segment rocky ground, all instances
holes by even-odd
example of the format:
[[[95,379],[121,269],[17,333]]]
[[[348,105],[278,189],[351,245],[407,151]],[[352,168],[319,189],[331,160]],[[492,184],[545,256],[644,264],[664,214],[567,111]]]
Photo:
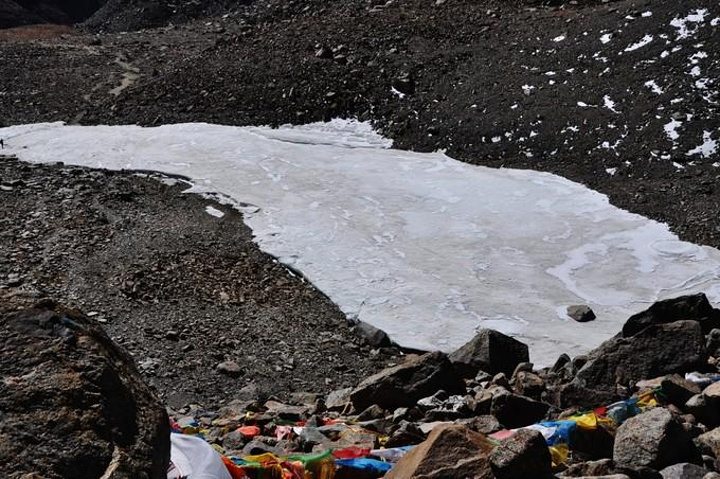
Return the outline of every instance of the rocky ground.
[[[215,406],[237,397],[242,388],[264,397],[274,394],[284,398],[297,391],[326,391],[355,384],[359,378],[397,360],[397,350],[373,348],[348,325],[343,315],[323,294],[258,249],[240,215],[230,208],[181,192],[187,187],[181,182],[171,186],[154,179],[135,175],[50,165],[28,165],[0,156],[0,293],[32,298],[49,297],[84,310],[107,330],[115,341],[130,352],[143,375],[172,407],[194,402]],[[205,212],[209,204],[226,214],[220,219]]]
[[[126,8],[126,16],[102,13],[108,8],[121,8],[124,2],[111,2],[86,24],[96,35],[82,30],[60,36],[36,32],[37,40],[25,29],[0,32],[0,101],[1,121],[8,124],[59,120],[84,123],[136,123],[147,125],[201,120],[236,125],[302,123],[346,115],[372,121],[400,147],[421,150],[447,149],[452,156],[477,164],[537,169],[558,173],[608,194],[614,204],[670,224],[684,239],[720,246],[720,231],[714,219],[720,214],[717,175],[718,30],[720,6],[707,0],[587,2],[549,6],[502,2],[458,0],[439,2],[412,0],[382,3],[353,0],[338,2],[292,2],[267,0],[235,5],[217,18],[202,16],[223,11],[218,1],[208,11],[185,8],[164,11],[156,23],[183,23],[123,34],[103,33],[143,26],[139,9]]]
[[[45,300],[26,310],[33,298],[0,291],[0,364],[5,375],[0,385],[3,420],[0,424],[0,462],[13,478],[28,478],[27,472],[49,477],[164,478],[168,459],[168,436],[172,447],[170,472],[223,479],[227,471],[242,479],[286,475],[348,479],[385,477],[389,479],[468,477],[484,479],[552,479],[575,477],[602,479],[718,479],[720,473],[720,312],[701,294],[660,302],[628,319],[620,333],[583,357],[560,356],[554,366],[536,370],[528,360],[528,346],[493,330],[481,330],[473,339],[450,355],[437,352],[409,356],[398,364],[328,394],[305,392],[272,399],[246,388],[219,410],[196,405],[168,409],[174,434],[168,434],[168,418],[159,402],[144,384],[129,357],[107,337],[96,319]]]
[[[650,417],[577,438],[565,476],[656,477],[667,466],[701,470],[663,472],[662,477],[718,477],[718,384],[700,386],[672,373],[717,373],[718,316],[698,297],[676,310],[664,307],[630,321],[621,334],[584,358],[561,358],[555,367],[537,372],[519,356],[500,366],[471,347],[467,354],[421,356],[359,384],[366,375],[403,361],[399,350],[371,345],[321,293],[256,248],[238,213],[202,198],[181,193],[185,185],[134,175],[52,165],[38,166],[0,159],[0,269],[4,371],[16,360],[23,334],[36,334],[58,356],[78,338],[59,315],[39,328],[15,327],[6,313],[48,296],[84,310],[89,318],[73,313],[81,325],[93,320],[133,356],[140,373],[157,389],[181,427],[209,427],[208,438],[231,454],[309,450],[337,440],[336,430],[312,431],[326,412],[378,433],[361,446],[375,447],[395,435],[397,446],[425,441],[392,477],[445,477],[442,471],[481,477],[531,477],[527,470],[550,474],[551,458],[536,433],[520,434],[499,449],[478,435],[559,418],[658,388],[667,393]],[[234,125],[298,123],[348,116],[371,121],[402,148],[421,150],[447,149],[450,155],[477,164],[538,169],[558,173],[606,193],[615,204],[669,224],[682,238],[720,247],[717,94],[720,6],[708,1],[634,0],[547,5],[487,0],[295,2],[267,0],[170,8],[168,1],[110,1],[82,27],[27,27],[0,31],[0,124],[46,121],[153,125],[200,120]],[[0,455],[16,458],[10,443],[38,441],[8,407],[17,428],[0,433]],[[88,387],[67,387],[69,405],[94,389],[105,376],[88,365]],[[307,434],[289,435],[285,444],[275,436],[280,420],[306,421]],[[34,363],[28,359],[2,380],[10,398]],[[99,425],[97,436],[110,444],[118,427]],[[264,437],[254,442],[236,427],[256,425]],[[426,439],[430,422],[455,422]],[[464,452],[457,458],[440,453],[448,446]],[[221,219],[207,213],[207,205],[225,212]],[[99,465],[115,460],[99,450]],[[87,407],[106,404],[93,395]],[[46,417],[31,420],[46,429]],[[94,420],[79,414],[80,426]],[[57,418],[74,420],[68,410]]]

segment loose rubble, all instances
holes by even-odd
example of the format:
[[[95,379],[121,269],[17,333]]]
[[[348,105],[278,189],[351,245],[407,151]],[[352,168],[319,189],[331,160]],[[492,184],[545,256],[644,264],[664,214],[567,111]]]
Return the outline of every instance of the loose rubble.
[[[0,385],[4,414],[0,432],[0,450],[17,471],[43,470],[50,477],[73,477],[62,468],[96,454],[98,470],[111,471],[110,477],[166,477],[173,478],[198,476],[227,479],[280,477],[284,474],[300,478],[427,478],[472,477],[501,479],[582,477],[675,478],[698,477],[708,479],[720,471],[720,373],[717,358],[708,353],[702,324],[719,310],[689,308],[679,317],[670,312],[694,299],[685,296],[650,308],[656,318],[628,338],[622,333],[584,358],[563,359],[551,368],[534,369],[531,363],[517,361],[510,379],[489,362],[473,376],[463,379],[467,365],[487,356],[484,348],[464,349],[466,363],[453,363],[448,355],[439,352],[411,355],[401,362],[359,382],[356,386],[326,393],[296,392],[285,397],[262,398],[240,381],[235,399],[217,410],[194,403],[164,411],[153,392],[141,381],[128,356],[112,343],[92,318],[45,300],[26,310],[30,298],[4,293],[0,302],[6,342],[2,350],[3,371],[9,371]],[[597,393],[577,404],[562,405],[568,386],[576,386],[582,372],[632,338],[677,339],[677,331],[689,331],[692,359],[652,363],[652,368],[620,369],[621,362],[604,362],[613,366],[592,386]],[[647,364],[658,349],[634,347],[623,352],[624,365]],[[98,416],[92,421],[70,419],[76,413],[61,402],[71,397],[91,404],[85,413]],[[44,446],[18,455],[29,436],[19,430],[37,430]],[[220,363],[227,381],[236,381],[237,363]],[[43,363],[42,381],[28,379],[39,375],[36,357],[52,359]],[[507,341],[497,333],[480,332],[481,336]],[[116,448],[102,442],[110,433]],[[52,432],[39,432],[50,422]]]
[[[720,374],[717,359],[706,351],[702,324],[719,310],[683,307],[691,301],[705,301],[704,295],[672,299],[641,313],[656,318],[629,336],[640,341],[676,341],[680,330],[692,340],[678,343],[692,349],[689,358],[653,363],[650,357],[659,353],[659,348],[627,348],[618,362],[606,361],[602,380],[591,384],[600,394],[585,398],[582,404],[561,405],[563,389],[583,378],[582,371],[618,350],[617,345],[629,339],[622,333],[581,360],[562,360],[554,367],[535,370],[530,363],[517,363],[509,381],[503,372],[490,376],[497,366],[487,362],[474,376],[458,382],[468,365],[488,360],[485,348],[462,348],[466,363],[452,363],[445,354],[437,352],[408,357],[405,361],[364,380],[353,390],[339,390],[327,395],[297,394],[295,402],[250,402],[216,412],[195,405],[170,411],[175,432],[202,437],[219,451],[232,477],[261,477],[263,471],[293,471],[301,477],[350,478],[428,478],[469,477],[505,479],[568,477],[643,478],[711,478],[720,471],[720,417]],[[500,338],[499,333],[482,331],[479,336]],[[602,398],[612,398],[613,402],[602,404]],[[683,309],[682,316],[672,312]]]

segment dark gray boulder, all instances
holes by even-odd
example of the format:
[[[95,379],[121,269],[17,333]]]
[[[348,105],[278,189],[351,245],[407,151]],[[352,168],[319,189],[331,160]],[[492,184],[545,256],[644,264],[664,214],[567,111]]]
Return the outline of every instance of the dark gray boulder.
[[[631,316],[623,326],[622,333],[624,337],[633,336],[647,327],[652,325],[672,323],[678,321],[695,321],[700,323],[705,334],[715,327],[720,326],[720,311],[713,308],[704,293],[694,294],[657,302],[644,311]]]
[[[505,391],[493,395],[490,411],[492,415],[496,417],[501,424],[508,428],[517,428],[527,426],[540,421],[544,418],[550,407],[548,404]]]
[[[474,377],[480,370],[494,375],[501,372],[510,378],[518,364],[529,361],[529,353],[527,345],[511,337],[490,329],[482,329],[468,342],[449,355],[450,359],[458,371],[465,377],[469,378]]]
[[[588,360],[575,376],[573,382],[579,386],[591,389],[608,390],[614,391],[617,385],[630,386],[641,380],[676,373],[682,374],[702,367],[706,363],[705,346],[705,339],[699,323],[695,321],[678,321],[667,324],[652,324],[631,337],[617,336],[605,342],[588,354]]]
[[[374,404],[386,409],[392,410],[399,407],[412,406],[420,399],[432,395],[438,391],[443,390],[451,394],[465,394],[465,386],[462,379],[453,368],[447,356],[440,352],[433,352],[418,356],[409,356],[404,363],[384,370],[363,380],[350,394],[350,398],[355,410],[361,411]]]

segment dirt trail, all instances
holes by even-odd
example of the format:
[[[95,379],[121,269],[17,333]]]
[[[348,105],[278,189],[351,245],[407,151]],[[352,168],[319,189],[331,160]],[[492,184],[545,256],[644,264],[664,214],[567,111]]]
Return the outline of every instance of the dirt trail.
[[[121,54],[115,59],[115,63],[125,70],[122,74],[122,77],[119,85],[109,91],[110,95],[118,96],[127,88],[133,85],[140,77],[140,69],[130,64]]]

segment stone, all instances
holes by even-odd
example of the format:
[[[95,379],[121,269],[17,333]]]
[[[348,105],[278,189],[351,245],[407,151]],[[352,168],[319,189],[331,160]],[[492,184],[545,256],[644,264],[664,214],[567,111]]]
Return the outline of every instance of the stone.
[[[236,377],[240,376],[242,372],[239,365],[233,361],[227,361],[219,363],[216,367],[216,370],[220,373],[232,377]]]
[[[720,458],[720,427],[719,427],[712,430],[702,434],[696,440],[701,449],[704,454],[708,454],[713,456],[716,458]]]
[[[550,476],[552,465],[551,458],[546,441],[540,432],[532,429],[522,429],[517,431],[510,437],[502,441],[489,455],[492,471],[497,479],[525,479],[531,477],[539,479]]]
[[[31,308],[8,314],[0,314],[0,369],[3,377],[0,383],[0,461],[4,475],[15,477],[80,477],[103,477],[116,479],[130,477],[157,479],[166,477],[170,454],[170,433],[168,416],[164,405],[140,376],[130,355],[115,344],[95,321],[75,310],[68,309],[47,300]]]
[[[474,399],[470,396],[453,395],[449,397],[444,401],[439,406],[429,410],[425,413],[424,420],[427,421],[450,420],[471,416],[475,405]],[[470,403],[472,403],[472,409],[470,404]]]
[[[371,405],[359,414],[356,419],[358,421],[367,421],[375,419],[384,418],[386,414],[386,411],[377,405]]]
[[[683,378],[677,374],[674,374],[663,377],[660,386],[662,389],[663,395],[667,398],[669,402],[679,407],[683,407],[692,396],[701,392],[700,387],[696,384]]]
[[[531,372],[522,371],[517,374],[514,383],[514,389],[517,394],[539,400],[541,399],[542,394],[545,390],[545,384],[542,378],[538,375]]]
[[[290,403],[308,406],[314,406],[321,397],[318,393],[304,392],[294,392],[290,394]]]
[[[506,389],[510,389],[511,387],[506,375],[505,374],[505,373],[500,372],[502,373],[497,373],[492,379],[490,383],[491,385],[498,386],[502,387]]]
[[[274,454],[278,456],[283,456],[286,452],[281,448],[267,444],[258,438],[249,442],[243,447],[242,451],[242,455],[246,456],[251,455],[259,455],[263,454],[268,453]]]
[[[447,392],[441,389],[431,396],[419,399],[416,404],[420,409],[424,410],[428,410],[442,406],[449,396]]]
[[[627,337],[633,336],[649,326],[654,325],[672,323],[678,321],[694,321],[702,324],[702,330],[705,335],[712,329],[719,326],[720,318],[720,310],[714,309],[704,293],[694,294],[657,302],[644,311],[631,316],[624,325],[622,331],[622,336]]]
[[[702,394],[697,394],[688,400],[685,405],[685,409],[691,413],[697,420],[707,426],[712,427],[720,422],[720,411],[711,404],[707,397]]]
[[[404,455],[386,475],[385,479],[459,479],[469,477],[479,479],[494,479],[488,457],[494,446],[485,436],[460,425],[441,425],[433,429],[428,438]]]
[[[720,358],[720,328],[714,328],[707,334],[706,351],[709,356],[717,358]]]
[[[615,466],[611,459],[601,459],[594,461],[589,461],[570,465],[562,474],[562,477],[567,477],[600,476],[605,476],[613,474]]]
[[[418,356],[410,356],[400,365],[386,369],[362,381],[351,393],[351,401],[356,410],[362,410],[375,403],[385,409],[391,409],[413,406],[419,399],[429,396],[442,389],[451,394],[465,394],[465,386],[461,377],[456,373],[446,354],[439,352],[433,352]]]
[[[492,415],[487,414],[485,415],[480,415],[475,417],[468,423],[468,427],[480,433],[488,435],[498,431],[502,429],[502,427],[498,420]]]
[[[390,448],[418,444],[422,442],[426,439],[426,435],[418,428],[418,426],[408,421],[401,421],[398,428],[392,433],[385,445],[386,448]]]
[[[695,370],[704,365],[706,358],[704,354],[705,339],[698,322],[692,321],[678,321],[668,324],[652,324],[633,336],[627,337],[617,336],[603,343],[597,348],[589,353],[588,360],[576,374],[573,383],[581,387],[615,392],[617,385],[632,385],[641,380],[676,373],[682,374]]]
[[[689,463],[678,463],[660,470],[660,473],[664,479],[703,479],[708,472],[706,469],[697,465]]]
[[[614,433],[609,430],[600,423],[596,429],[575,428],[572,432],[570,438],[573,452],[583,457],[595,459],[608,458],[613,457]],[[624,472],[622,471],[613,471],[616,472]]]
[[[667,410],[663,408],[655,408],[629,419],[623,423],[617,430],[613,452],[613,459],[617,465],[629,467],[646,466],[654,469],[658,469],[681,462],[692,461],[698,458],[698,453],[693,444],[689,435],[678,420]]]
[[[493,396],[491,406],[491,414],[496,417],[501,424],[508,428],[517,428],[527,426],[541,421],[548,412],[550,405],[522,396],[503,391]]]
[[[465,377],[474,377],[480,370],[491,374],[504,373],[507,377],[511,376],[518,364],[529,361],[529,354],[527,345],[513,338],[491,329],[482,329],[468,342],[450,355],[450,359],[458,371]]]
[[[310,407],[306,406],[297,406],[289,405],[276,401],[266,401],[264,405],[266,409],[265,415],[269,416],[272,418],[278,418],[290,421],[299,421],[305,418],[309,415]]]
[[[575,479],[636,479],[631,477],[624,474],[610,474],[612,475],[592,476],[561,476],[564,477],[572,477]]]
[[[513,372],[512,377],[511,375],[511,380],[514,381],[519,373],[522,372],[531,372],[532,374],[534,365],[532,362],[522,362],[517,365]]]
[[[336,390],[329,393],[325,401],[325,405],[328,410],[343,410],[351,406],[350,395],[353,389],[354,388],[345,388],[343,389]]]
[[[592,321],[596,319],[596,315],[590,307],[586,305],[572,305],[567,307],[566,312],[569,317],[576,321],[581,323],[588,322]]]
[[[562,353],[558,358],[552,367],[551,366],[551,371],[556,373],[560,372],[563,368],[570,363],[571,363],[571,358],[566,353]]]
[[[696,395],[690,398],[686,404],[687,409],[703,424],[711,428],[720,426],[720,382],[716,382],[706,387],[700,395]]]
[[[358,332],[360,333],[370,346],[377,348],[382,347],[388,347],[392,345],[392,343],[387,334],[383,331],[365,322],[361,321],[356,326]]]

